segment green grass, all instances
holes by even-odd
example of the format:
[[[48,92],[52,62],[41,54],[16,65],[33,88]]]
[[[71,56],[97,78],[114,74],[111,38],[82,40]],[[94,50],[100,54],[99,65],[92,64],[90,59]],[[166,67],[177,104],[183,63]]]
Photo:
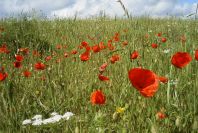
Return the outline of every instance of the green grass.
[[[11,51],[8,55],[4,54],[0,54],[1,60],[0,65],[5,67],[8,77],[5,81],[0,82],[0,131],[5,132],[40,132],[44,133],[73,132],[97,132],[137,132],[141,133],[158,132],[168,133],[173,132],[197,132],[198,112],[198,69],[198,61],[194,60],[194,52],[198,47],[198,22],[193,20],[165,19],[135,18],[130,20],[99,18],[95,20],[46,20],[33,19],[28,21],[24,19],[19,20],[13,19],[0,20],[0,26],[6,29],[1,33],[0,44],[5,42]],[[138,61],[144,68],[154,71],[157,75],[166,76],[171,80],[179,80],[176,85],[169,83],[160,85],[159,89],[153,98],[144,98],[136,89],[132,87],[128,78],[128,71],[132,68],[138,67],[137,60],[131,61],[130,60],[130,53],[137,49],[141,57]],[[104,50],[97,54],[92,53],[90,61],[84,62],[80,61],[79,54],[85,50],[78,50],[78,54],[65,58],[63,54],[77,48],[82,41],[87,41],[92,46],[102,41],[106,44],[116,32],[120,32],[120,42],[114,44],[117,51],[113,52],[108,50]],[[76,115],[69,120],[54,124],[42,126],[23,126],[22,121],[32,117],[37,114],[41,114],[47,118],[53,110],[63,115],[67,110],[72,112]],[[25,57],[22,68],[18,69],[13,67],[14,55],[20,47],[28,47],[31,51],[36,49],[42,53],[42,57],[33,57],[31,53]],[[182,69],[175,68],[170,61],[172,55],[178,51],[189,52],[193,58],[192,62],[186,67]],[[119,54],[122,59],[114,64],[108,64],[107,72],[103,73],[111,79],[106,83],[98,80],[98,67],[105,62],[109,62],[109,58],[114,54]],[[93,106],[90,101],[90,96],[93,91],[101,88],[107,97],[106,104],[101,106],[97,105]],[[155,34],[162,32],[162,36],[167,38],[167,42],[161,45],[156,49],[152,49],[150,44],[157,41]],[[37,61],[41,61],[48,65],[47,69],[39,72],[34,70],[33,66]],[[115,119],[113,115],[117,107],[123,107],[128,106],[125,112]],[[160,120],[156,119],[156,113],[164,108],[167,118]],[[32,77],[28,78],[21,76],[24,69],[29,69],[32,73]],[[53,50],[57,52],[51,61],[45,63],[44,59],[47,55],[51,55]],[[67,49],[59,50],[55,48],[56,44],[66,45]],[[181,35],[185,35],[187,39],[184,45],[180,41]],[[97,41],[92,41],[87,38],[87,35],[98,37]],[[125,47],[121,47],[121,41],[128,40],[128,45]],[[166,48],[172,50],[167,54],[162,53]],[[57,58],[62,58],[61,63],[56,63]],[[44,75],[46,79],[45,81],[38,79]],[[150,35],[148,40],[145,38],[145,33]],[[128,32],[123,32],[126,28]],[[76,61],[72,60],[76,57]],[[196,129],[193,129],[193,124]]]

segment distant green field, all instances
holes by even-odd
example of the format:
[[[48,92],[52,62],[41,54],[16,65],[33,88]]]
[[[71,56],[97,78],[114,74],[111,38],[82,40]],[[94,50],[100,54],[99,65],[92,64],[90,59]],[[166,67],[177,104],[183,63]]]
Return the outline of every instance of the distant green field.
[[[152,19],[146,18],[120,19],[96,18],[97,19],[74,20],[70,19],[64,20],[46,20],[34,19],[30,20],[24,19],[5,19],[0,21],[0,73],[7,74],[4,80],[0,81],[0,132],[7,133],[25,132],[58,133],[64,132],[87,133],[101,133],[105,132],[128,133],[128,132],[135,133],[177,133],[198,132],[198,61],[195,60],[195,50],[198,49],[198,22],[194,20],[166,19]],[[150,70],[159,76],[168,78],[168,83],[160,83],[158,90],[153,97],[145,97],[133,87],[128,77],[128,71],[133,68],[141,67]],[[71,116],[69,120],[61,120],[53,124],[31,125],[23,125],[22,122],[26,119],[30,119],[37,114],[43,115],[43,119],[49,118],[52,111],[62,115],[66,112],[72,112],[75,116]],[[181,69],[171,64],[171,57],[177,52],[187,52],[192,56],[192,61],[185,67]],[[90,58],[86,61],[81,61],[80,55],[85,52],[85,48],[80,46],[83,41],[86,41],[90,47],[103,43],[106,48],[96,53],[89,49]],[[91,94],[97,90],[102,90],[106,98],[105,104],[100,105],[93,105],[90,100]],[[99,68],[105,61],[108,65],[103,75],[109,77],[109,81],[102,81],[98,78],[99,72]],[[19,68],[15,68],[17,64],[13,64],[16,60],[15,54],[23,56],[23,61],[19,61]],[[130,55],[134,50],[138,51],[139,57],[135,60],[130,59]],[[34,65],[39,62],[45,65],[43,70],[37,70]],[[112,64],[110,58],[114,55],[119,55],[119,60]],[[24,71],[30,72],[29,78],[24,76]],[[153,49],[151,43],[155,43],[159,46]],[[161,38],[166,38],[167,42],[161,42]],[[163,114],[164,118],[159,118],[159,112]],[[112,44],[113,49],[109,48],[108,42]],[[77,50],[77,54],[71,52]],[[115,38],[117,33],[117,41]]]

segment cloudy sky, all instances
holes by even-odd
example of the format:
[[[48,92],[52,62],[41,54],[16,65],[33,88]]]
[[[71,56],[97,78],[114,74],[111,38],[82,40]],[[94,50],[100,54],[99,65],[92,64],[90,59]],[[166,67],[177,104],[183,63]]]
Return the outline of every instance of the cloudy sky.
[[[123,16],[124,13],[119,3],[114,0],[0,0],[0,18],[5,17],[14,16],[12,15],[17,14],[23,12],[31,12],[33,9],[37,11],[41,11],[43,13],[48,17],[54,17],[52,16],[61,17],[72,17],[77,13],[79,18],[80,17],[88,17],[92,16],[97,15],[102,11],[111,16]],[[169,15],[180,16],[187,15],[196,11],[196,3],[198,3],[198,0],[122,0],[125,5],[129,11],[133,16],[147,15],[152,16],[165,16]]]

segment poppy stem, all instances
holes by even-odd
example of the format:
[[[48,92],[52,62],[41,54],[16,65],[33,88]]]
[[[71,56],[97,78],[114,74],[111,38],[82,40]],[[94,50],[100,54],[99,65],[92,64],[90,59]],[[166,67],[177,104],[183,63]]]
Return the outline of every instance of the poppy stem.
[[[170,82],[168,82],[167,95],[167,102],[169,106],[170,103]],[[172,66],[170,66],[170,70],[169,75],[171,78],[172,74]]]
[[[138,67],[141,67],[142,69],[142,65],[139,61],[138,59],[137,62]]]

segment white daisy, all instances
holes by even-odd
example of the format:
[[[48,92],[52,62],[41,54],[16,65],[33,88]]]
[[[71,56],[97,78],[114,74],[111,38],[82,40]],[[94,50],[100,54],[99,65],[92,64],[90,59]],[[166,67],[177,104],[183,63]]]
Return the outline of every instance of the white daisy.
[[[58,115],[58,113],[56,112],[52,112],[51,115],[52,116]]]
[[[43,122],[43,124],[55,123],[54,119],[52,118],[47,118],[49,119],[44,119]]]
[[[42,115],[35,115],[32,119],[34,120],[41,119],[42,119]]]
[[[33,125],[35,126],[42,125],[42,119],[37,119],[33,121],[32,124]]]
[[[43,124],[55,123],[60,121],[62,119],[62,115],[55,115],[47,119],[45,119],[43,120]]]
[[[69,120],[70,117],[74,115],[72,112],[67,112],[61,117],[64,119]]]
[[[22,124],[23,125],[31,124],[32,123],[31,119],[27,119],[23,121]]]

